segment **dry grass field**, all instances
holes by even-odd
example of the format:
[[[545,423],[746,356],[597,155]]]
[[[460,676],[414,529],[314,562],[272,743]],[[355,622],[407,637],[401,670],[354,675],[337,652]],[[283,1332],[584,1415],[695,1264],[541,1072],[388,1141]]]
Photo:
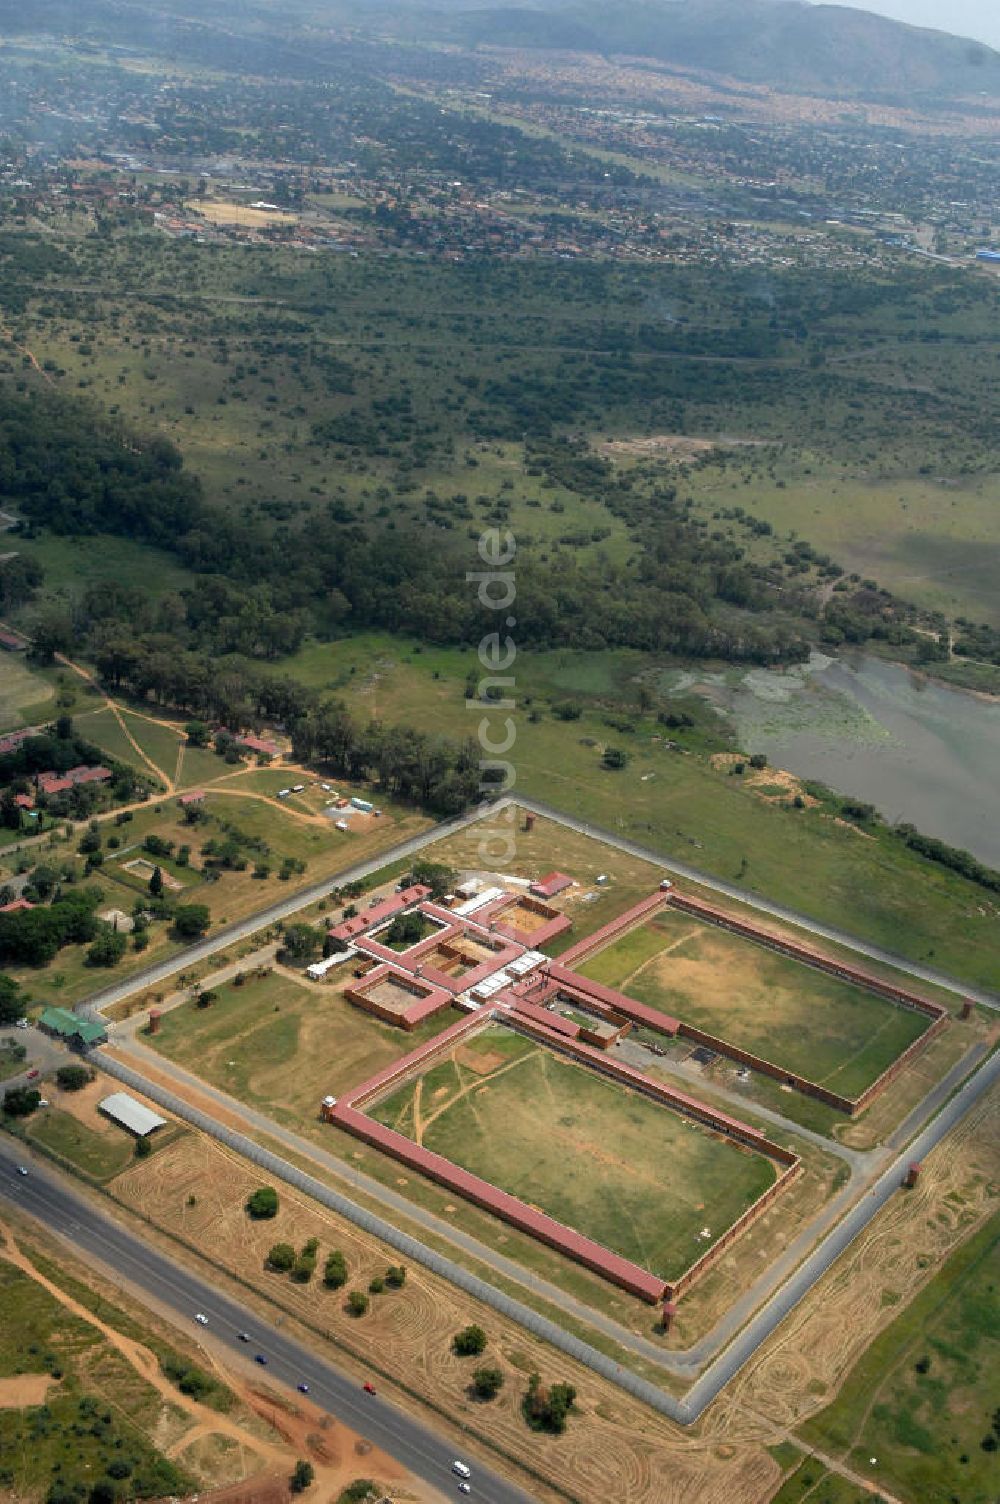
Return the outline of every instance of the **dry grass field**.
[[[372,1117],[665,1279],[677,1278],[775,1179],[774,1167],[768,1160],[698,1126],[690,1120],[559,1056],[501,1024],[490,1024],[368,1110]]]
[[[342,986],[353,979],[350,965],[337,969],[337,980],[315,984],[280,969],[262,975],[252,974],[238,986],[233,980],[213,989],[216,1001],[204,1009],[189,1001],[163,1015],[159,1033],[145,1041],[164,1055],[249,1104],[267,1111],[275,1120],[300,1129],[316,1124],[321,1098],[361,1081],[455,1021],[449,1009],[410,1033],[383,1023],[343,999]]]
[[[380,1390],[407,1405],[427,1407],[437,1427],[465,1446],[462,1455],[495,1449],[502,1467],[505,1457],[520,1457],[531,1471],[520,1482],[538,1500],[589,1503],[626,1496],[632,1504],[734,1504],[764,1504],[779,1481],[780,1469],[759,1442],[720,1445],[720,1438],[682,1430],[423,1269],[411,1266],[403,1290],[373,1297],[369,1314],[354,1320],[344,1310],[345,1290],[366,1288],[370,1278],[398,1260],[390,1250],[293,1191],[283,1188],[278,1218],[263,1225],[249,1222],[243,1209],[248,1194],[259,1183],[248,1166],[216,1145],[195,1136],[116,1180],[112,1194],[193,1250],[204,1251],[234,1274],[263,1300],[267,1320],[279,1306],[291,1331],[300,1322],[311,1340],[376,1380]],[[302,1287],[264,1269],[267,1249],[279,1239],[300,1246],[311,1236],[319,1237],[319,1268],[332,1248],[343,1250],[349,1269],[348,1284],[339,1291],[326,1291],[318,1277]],[[577,1408],[561,1438],[527,1431],[519,1408],[529,1373],[535,1369],[547,1380],[568,1380],[578,1389]],[[485,1360],[502,1368],[506,1380],[498,1399],[486,1406],[470,1395],[471,1372],[478,1360],[455,1357],[451,1336],[470,1321],[480,1323],[489,1335]]]
[[[921,1015],[680,912],[664,910],[649,923],[628,933],[582,964],[580,971],[709,1033],[850,1097],[859,1094],[911,1043],[927,1029],[927,1020]]]

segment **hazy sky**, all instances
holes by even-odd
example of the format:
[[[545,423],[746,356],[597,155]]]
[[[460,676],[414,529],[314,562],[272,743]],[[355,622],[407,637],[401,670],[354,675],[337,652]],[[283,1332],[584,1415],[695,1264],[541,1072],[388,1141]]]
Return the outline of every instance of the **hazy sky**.
[[[1000,50],[1000,3],[996,0],[857,0],[853,8],[868,10],[917,25],[932,27],[962,36],[973,37]],[[853,0],[833,0],[833,3],[851,4]]]

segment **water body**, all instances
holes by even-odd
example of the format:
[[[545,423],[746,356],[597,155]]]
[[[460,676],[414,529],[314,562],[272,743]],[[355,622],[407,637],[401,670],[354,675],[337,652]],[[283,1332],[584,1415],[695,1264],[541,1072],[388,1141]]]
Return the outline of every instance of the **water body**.
[[[714,690],[737,726],[746,752],[764,752],[773,764],[874,805],[887,820],[910,822],[923,832],[970,851],[988,865],[1000,869],[1000,704],[923,679],[905,668],[862,654],[830,658],[815,653],[808,664],[792,671],[753,671]]]

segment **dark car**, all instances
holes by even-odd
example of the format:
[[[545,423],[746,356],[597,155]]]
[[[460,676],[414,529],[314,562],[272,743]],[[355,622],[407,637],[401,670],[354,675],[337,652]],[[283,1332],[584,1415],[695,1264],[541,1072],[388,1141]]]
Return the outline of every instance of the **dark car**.
[[[308,1383],[304,1382],[300,1382],[297,1386],[298,1391],[304,1394],[309,1394],[309,1387]]]
[[[247,1343],[250,1341],[250,1337],[248,1333],[244,1332],[238,1332],[238,1340],[242,1343]]]
[[[259,1353],[255,1355],[255,1362],[263,1366],[266,1366],[268,1361],[266,1355]]]

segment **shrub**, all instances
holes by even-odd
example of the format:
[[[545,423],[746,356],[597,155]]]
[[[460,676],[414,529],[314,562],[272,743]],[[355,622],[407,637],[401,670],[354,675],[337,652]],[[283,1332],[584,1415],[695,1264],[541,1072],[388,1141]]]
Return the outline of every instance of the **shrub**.
[[[393,1288],[401,1288],[405,1283],[407,1272],[405,1266],[391,1266],[386,1270],[385,1280],[386,1284]]]
[[[60,1089],[67,1091],[77,1091],[81,1089],[94,1079],[94,1073],[84,1065],[71,1064],[59,1067],[56,1073],[56,1080]]]
[[[549,1387],[542,1385],[539,1374],[535,1372],[530,1376],[527,1390],[522,1403],[522,1411],[529,1426],[534,1430],[560,1434],[565,1430],[568,1415],[575,1402],[576,1392],[572,1384],[558,1383]]]
[[[252,1193],[246,1203],[246,1210],[251,1217],[258,1220],[273,1218],[277,1213],[279,1204],[277,1191],[272,1187],[261,1187]]]
[[[475,1394],[482,1399],[493,1399],[504,1384],[504,1375],[501,1369],[495,1366],[483,1366],[475,1370],[473,1374],[473,1386]]]
[[[325,1285],[329,1288],[340,1288],[346,1281],[348,1273],[345,1257],[342,1252],[334,1249],[328,1256],[325,1265],[323,1279]]]
[[[350,1292],[347,1298],[347,1309],[349,1314],[354,1317],[361,1317],[369,1310],[369,1298],[365,1293],[356,1290]]]
[[[307,1461],[299,1459],[296,1463],[289,1481],[290,1492],[297,1494],[305,1491],[312,1483],[315,1475],[313,1465]]]
[[[479,1355],[484,1351],[487,1344],[487,1335],[482,1327],[472,1324],[456,1333],[452,1342],[453,1349],[456,1355],[463,1356]]]
[[[268,1267],[278,1272],[287,1272],[293,1269],[296,1263],[296,1255],[294,1247],[288,1242],[279,1242],[272,1246],[266,1260]]]
[[[385,1283],[382,1277],[375,1275],[370,1281],[368,1287],[369,1293],[374,1294],[382,1294],[385,1288]]]

